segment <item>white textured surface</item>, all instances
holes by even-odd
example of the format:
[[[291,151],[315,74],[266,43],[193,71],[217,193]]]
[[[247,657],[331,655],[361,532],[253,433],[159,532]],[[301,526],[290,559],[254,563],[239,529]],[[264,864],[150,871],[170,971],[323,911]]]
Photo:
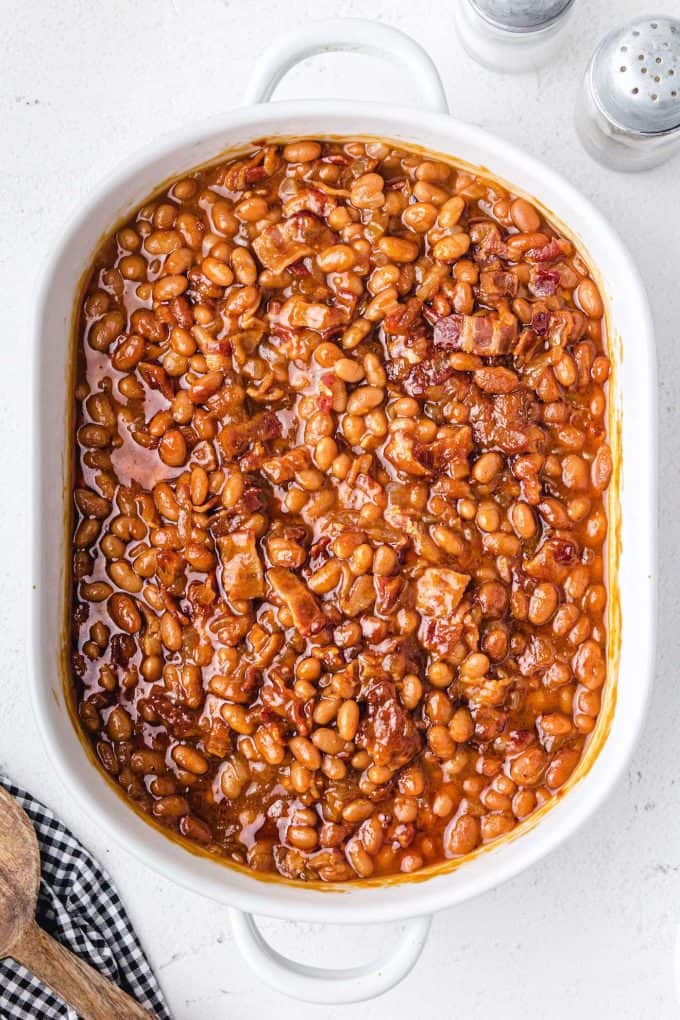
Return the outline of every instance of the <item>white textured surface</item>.
[[[0,292],[2,296],[2,372],[0,376],[0,532],[5,540],[0,569],[0,767],[52,805],[112,872],[165,989],[177,1020],[276,1016],[305,1020],[320,1010],[285,1000],[259,984],[237,956],[223,909],[173,886],[112,845],[91,825],[56,779],[38,738],[28,705],[24,660],[26,455],[26,356],[36,271],[64,219],[112,164],[150,138],[178,124],[238,104],[252,61],[273,36],[312,17],[345,15],[374,17],[407,30],[426,46],[440,69],[453,111],[519,144],[567,175],[609,217],[637,257],[655,312],[660,369],[661,476],[661,548],[659,646],[656,684],[649,719],[626,778],[595,819],[563,848],[519,878],[482,898],[437,916],[422,959],[405,983],[368,1007],[375,1020],[450,1014],[475,1020],[497,1015],[505,1020],[670,1020],[678,1015],[673,992],[672,947],[680,912],[679,653],[680,492],[677,457],[680,301],[678,244],[680,219],[677,182],[680,160],[639,176],[614,175],[591,162],[577,143],[570,117],[580,75],[598,38],[617,21],[645,12],[644,0],[578,0],[578,11],[567,30],[561,59],[550,69],[516,78],[498,77],[470,63],[454,35],[451,0],[288,0],[282,3],[229,0],[32,0],[0,0]],[[416,96],[394,68],[365,58],[335,55],[310,61],[290,74],[277,93],[282,98],[309,96],[391,97],[409,104]],[[365,928],[351,930],[263,922],[276,947],[312,962],[351,963],[370,958],[397,930]],[[361,1005],[323,1010],[330,1020],[362,1015]],[[676,0],[654,0],[655,13],[678,13]]]

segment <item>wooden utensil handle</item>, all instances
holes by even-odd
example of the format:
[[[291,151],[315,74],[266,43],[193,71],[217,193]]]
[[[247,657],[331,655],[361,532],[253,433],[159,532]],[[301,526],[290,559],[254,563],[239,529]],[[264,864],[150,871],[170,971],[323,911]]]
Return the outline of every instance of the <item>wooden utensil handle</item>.
[[[12,951],[13,958],[24,966],[78,1012],[84,1020],[110,1020],[117,1018],[128,1020],[154,1020],[153,1015],[95,969],[57,942],[33,921]]]

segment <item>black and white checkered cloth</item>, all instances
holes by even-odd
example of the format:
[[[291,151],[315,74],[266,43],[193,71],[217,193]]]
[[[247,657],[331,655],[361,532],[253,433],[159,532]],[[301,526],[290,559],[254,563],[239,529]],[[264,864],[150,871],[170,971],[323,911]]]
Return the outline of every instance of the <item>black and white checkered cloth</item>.
[[[40,925],[56,939],[126,991],[161,1020],[171,1020],[161,989],[137,939],[126,912],[109,876],[49,809],[0,775],[0,782],[26,812],[34,825],[40,849],[41,877],[36,917]],[[4,1020],[78,1020],[76,1012],[65,1004],[23,967],[8,958],[0,961],[0,1017]]]

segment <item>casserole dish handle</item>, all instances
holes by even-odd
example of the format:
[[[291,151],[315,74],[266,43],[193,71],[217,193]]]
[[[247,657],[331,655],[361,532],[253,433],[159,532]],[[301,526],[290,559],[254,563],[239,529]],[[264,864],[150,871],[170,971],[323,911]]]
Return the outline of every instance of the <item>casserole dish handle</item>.
[[[268,101],[284,75],[300,61],[319,53],[341,51],[372,54],[387,57],[411,75],[419,87],[425,106],[433,112],[449,113],[448,105],[438,70],[425,50],[410,36],[393,27],[366,19],[343,18],[315,21],[282,36],[267,49],[256,64],[245,94],[245,104],[254,105]]]
[[[432,919],[431,914],[407,920],[397,946],[376,960],[350,968],[336,969],[310,966],[287,958],[268,945],[258,928],[252,915],[230,907],[231,923],[235,941],[243,957],[258,977],[282,994],[305,1001],[329,1005],[345,1004],[367,1000],[383,994],[403,979],[411,970],[419,958],[428,935]]]

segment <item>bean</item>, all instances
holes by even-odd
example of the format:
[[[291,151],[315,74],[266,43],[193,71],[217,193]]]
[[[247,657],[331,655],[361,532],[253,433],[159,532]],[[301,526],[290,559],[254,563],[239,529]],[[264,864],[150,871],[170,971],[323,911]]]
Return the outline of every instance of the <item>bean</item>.
[[[449,732],[453,740],[459,743],[464,743],[471,739],[474,733],[474,723],[469,709],[461,706],[453,715],[448,727]]]
[[[374,869],[374,863],[369,853],[368,853],[359,839],[355,838],[348,842],[345,849],[346,858],[354,871],[359,877],[364,878],[370,877],[373,873]]]
[[[457,819],[450,823],[445,832],[444,840],[447,856],[460,856],[470,853],[478,846],[481,839],[481,829],[479,819],[470,814],[462,814]]]
[[[512,203],[510,207],[510,216],[514,225],[521,233],[532,234],[539,231],[541,223],[540,217],[533,205],[521,198],[517,198]]]
[[[431,203],[416,202],[406,207],[402,215],[402,221],[405,226],[411,230],[420,234],[425,233],[435,224],[437,217],[437,207]]]
[[[469,679],[479,679],[486,675],[490,667],[490,663],[488,657],[482,653],[476,652],[470,654],[463,662],[460,668],[462,673]]]
[[[186,277],[182,275],[169,275],[157,280],[153,285],[153,296],[155,301],[160,302],[165,302],[173,299],[184,293],[188,285],[188,281]]]
[[[592,318],[598,319],[602,317],[604,313],[603,303],[598,289],[591,279],[587,278],[580,282],[575,291],[575,295],[578,302],[585,314]]]
[[[548,760],[544,751],[539,747],[532,747],[513,760],[510,769],[510,776],[516,783],[526,786],[531,786],[539,783],[545,770]]]
[[[367,385],[359,387],[350,395],[347,405],[347,411],[349,415],[354,416],[365,415],[367,412],[381,404],[385,395],[383,387],[369,386]]]
[[[118,705],[112,709],[107,719],[106,728],[107,734],[111,740],[118,742],[130,740],[133,734],[134,729],[132,720],[129,714],[122,706]]]
[[[381,207],[385,200],[383,191],[384,185],[383,178],[377,173],[366,173],[355,180],[351,187],[350,196],[352,204],[359,209],[375,209]]]
[[[268,209],[267,200],[260,196],[252,196],[237,203],[234,209],[234,213],[239,220],[250,223],[254,223],[267,215]]]
[[[322,272],[327,273],[344,273],[352,269],[356,263],[356,254],[353,248],[345,244],[334,244],[325,249],[316,256],[317,263]]]
[[[118,592],[111,595],[108,605],[108,610],[110,615],[117,627],[121,630],[129,634],[135,634],[141,630],[142,622],[141,615],[134,600],[128,595]]]
[[[97,603],[104,601],[111,595],[112,589],[108,582],[97,581],[95,582],[81,584],[80,591],[83,598],[88,602]]]
[[[433,753],[439,758],[443,760],[451,758],[455,751],[455,744],[451,737],[445,725],[437,724],[430,727],[427,734],[428,743]]]
[[[312,735],[312,742],[314,746],[324,753],[332,755],[337,754],[344,749],[345,741],[341,735],[335,731],[327,727],[322,726],[316,729]]]
[[[308,585],[311,590],[318,594],[326,594],[336,587],[340,580],[342,573],[341,565],[337,559],[330,559],[309,577]]]
[[[559,594],[557,588],[549,582],[539,582],[532,593],[529,605],[529,621],[538,627],[548,622],[553,616],[557,608],[559,601]]]
[[[470,246],[471,240],[469,235],[465,233],[458,233],[442,238],[433,245],[432,252],[433,257],[439,261],[450,263],[455,262],[467,252]]]
[[[531,506],[524,502],[518,500],[510,509],[510,519],[514,530],[518,537],[525,539],[530,539],[536,534],[537,528],[537,524],[534,512]]]
[[[592,461],[590,473],[593,487],[600,492],[604,491],[607,487],[610,481],[613,470],[613,462],[610,448],[607,444],[603,444],[598,449]]]
[[[203,754],[189,745],[177,744],[172,751],[172,757],[176,764],[182,769],[198,776],[203,775],[209,770],[208,762]]]
[[[287,162],[294,163],[304,163],[311,162],[318,159],[321,154],[321,147],[319,143],[312,141],[301,141],[287,144],[283,149],[283,157]]]
[[[231,800],[235,799],[240,795],[249,779],[250,775],[249,767],[245,759],[241,755],[236,755],[226,761],[222,769],[220,776],[220,784],[222,791],[227,798]]]
[[[160,442],[158,450],[161,460],[169,466],[176,467],[182,466],[186,462],[187,456],[187,446],[183,434],[177,429],[170,429],[163,436]]]
[[[250,719],[247,712],[242,706],[225,704],[221,709],[221,715],[224,721],[234,730],[238,733],[245,735],[249,735],[255,732],[255,725]]]
[[[402,238],[390,236],[383,236],[378,242],[377,246],[379,251],[392,261],[399,263],[408,263],[413,261],[418,257],[419,249],[417,242]]]
[[[277,765],[281,763],[285,756],[285,749],[281,741],[277,738],[277,734],[264,727],[260,727],[256,730],[254,739],[258,750],[263,759],[270,765]]]
[[[76,489],[75,494],[75,502],[77,507],[84,515],[96,518],[100,520],[108,516],[111,510],[111,505],[110,501],[87,489]]]
[[[361,822],[370,817],[374,809],[373,801],[359,798],[345,805],[342,812],[342,817],[344,821],[354,824]]]
[[[318,834],[314,828],[310,826],[296,825],[290,825],[287,830],[286,837],[288,842],[293,846],[301,850],[308,851],[314,850],[318,844]]]
[[[440,208],[437,220],[439,226],[445,229],[448,229],[457,225],[465,209],[465,200],[460,196],[455,196],[447,200]]]
[[[336,722],[338,733],[344,741],[352,741],[358,729],[360,713],[358,704],[352,700],[347,700],[341,705],[336,718]]]
[[[350,383],[355,383],[360,381],[364,376],[364,370],[362,365],[352,359],[342,357],[334,363],[334,369],[337,376],[345,382]]]
[[[297,760],[306,768],[312,772],[318,770],[321,766],[321,756],[319,750],[307,737],[297,736],[289,739],[289,748]]]
[[[489,842],[498,838],[506,834],[514,828],[515,824],[515,820],[513,816],[507,812],[497,811],[484,816],[480,821],[480,833],[482,842]]]
[[[190,810],[189,803],[184,796],[163,796],[153,804],[152,813],[157,817],[162,819],[177,820],[183,816],[189,814]]]
[[[555,789],[563,785],[574,771],[578,763],[580,756],[578,751],[565,748],[557,753],[554,757],[546,773],[546,783],[550,788]]]
[[[201,271],[206,278],[217,286],[223,287],[227,287],[234,281],[234,275],[230,267],[225,263],[214,257],[206,257],[201,264]]]

